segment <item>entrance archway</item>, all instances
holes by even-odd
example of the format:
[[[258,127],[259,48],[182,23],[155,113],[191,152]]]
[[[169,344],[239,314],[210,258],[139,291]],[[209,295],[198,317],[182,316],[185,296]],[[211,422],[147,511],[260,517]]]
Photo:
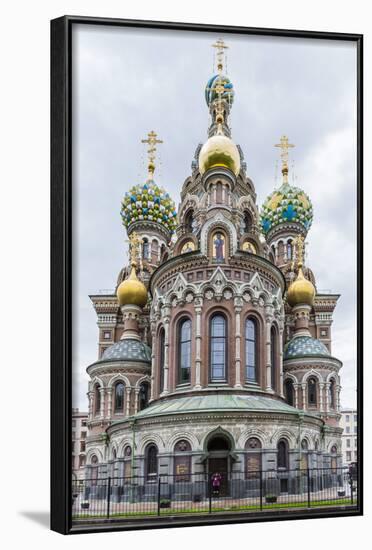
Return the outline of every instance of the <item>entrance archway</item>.
[[[221,479],[219,491],[219,496],[226,496],[228,489],[228,485],[229,473],[231,468],[230,464],[230,460],[231,443],[228,437],[223,434],[216,434],[208,440],[207,444],[208,458],[208,472],[212,477],[216,474],[220,474]]]

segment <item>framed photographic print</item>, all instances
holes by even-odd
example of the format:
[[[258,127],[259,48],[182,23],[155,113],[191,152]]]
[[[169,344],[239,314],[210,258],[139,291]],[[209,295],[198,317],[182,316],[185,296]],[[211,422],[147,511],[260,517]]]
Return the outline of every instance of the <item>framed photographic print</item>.
[[[362,123],[362,35],[75,17],[63,17],[52,21],[52,361],[52,530],[69,533],[355,515],[362,514]]]

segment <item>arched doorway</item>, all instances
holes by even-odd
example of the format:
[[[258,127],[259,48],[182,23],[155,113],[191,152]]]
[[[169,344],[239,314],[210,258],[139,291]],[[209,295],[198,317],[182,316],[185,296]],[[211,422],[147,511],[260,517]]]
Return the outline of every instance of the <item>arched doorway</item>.
[[[217,434],[211,437],[207,443],[208,459],[208,472],[212,479],[215,474],[220,474],[219,496],[223,496],[227,495],[228,489],[228,483],[229,473],[231,469],[230,461],[231,461],[230,455],[231,447],[231,443],[228,437],[223,434]]]

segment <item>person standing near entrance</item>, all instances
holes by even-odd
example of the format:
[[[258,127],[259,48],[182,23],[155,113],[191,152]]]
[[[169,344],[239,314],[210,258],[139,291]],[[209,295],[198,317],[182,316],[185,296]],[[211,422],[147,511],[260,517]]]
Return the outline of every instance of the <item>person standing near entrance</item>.
[[[220,492],[221,481],[222,477],[220,473],[217,472],[212,475],[212,486],[213,494],[218,496]]]

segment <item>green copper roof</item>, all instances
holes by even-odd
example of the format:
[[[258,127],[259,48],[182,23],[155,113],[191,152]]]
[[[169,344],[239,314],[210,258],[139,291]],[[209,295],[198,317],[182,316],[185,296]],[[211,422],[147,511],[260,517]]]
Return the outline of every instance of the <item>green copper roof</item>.
[[[137,419],[156,416],[183,413],[195,413],[203,411],[223,412],[228,411],[242,412],[246,411],[255,412],[265,412],[298,414],[298,410],[284,402],[272,398],[253,395],[213,394],[205,395],[174,398],[158,401],[152,404],[147,408],[133,416]]]
[[[112,345],[105,350],[99,362],[112,361],[136,361],[151,363],[151,349],[147,345],[140,341],[133,339],[124,339],[126,340],[121,340]]]

